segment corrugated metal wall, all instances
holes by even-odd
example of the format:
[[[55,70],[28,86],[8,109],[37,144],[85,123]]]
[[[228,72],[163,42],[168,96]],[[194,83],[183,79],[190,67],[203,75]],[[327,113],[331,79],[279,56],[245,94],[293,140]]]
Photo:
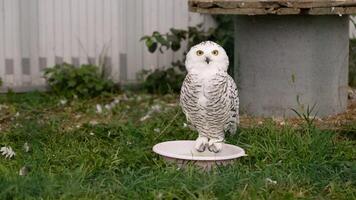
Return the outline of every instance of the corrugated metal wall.
[[[18,91],[24,91],[43,87],[45,83],[42,77],[42,70],[47,67],[53,66],[57,63],[66,62],[77,65],[90,62],[98,63],[101,52],[106,48],[105,61],[109,68],[112,78],[116,81],[128,81],[136,79],[136,74],[143,69],[149,69],[168,65],[171,61],[180,57],[182,52],[173,53],[173,52],[150,54],[139,40],[143,35],[150,34],[154,31],[167,32],[171,27],[182,28],[204,22],[209,26],[212,22],[211,17],[197,14],[188,13],[187,0],[0,0],[0,76],[4,82],[3,91],[10,87]]]

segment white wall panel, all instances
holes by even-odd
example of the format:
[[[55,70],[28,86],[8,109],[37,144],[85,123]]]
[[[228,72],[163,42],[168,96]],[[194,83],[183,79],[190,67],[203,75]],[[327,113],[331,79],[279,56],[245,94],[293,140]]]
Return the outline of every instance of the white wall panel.
[[[136,81],[137,73],[144,69],[153,69],[164,66],[169,66],[172,61],[180,58],[184,51],[161,53],[157,51],[153,54],[149,53],[144,44],[140,39],[143,35],[151,35],[154,30],[165,34],[171,27],[180,28],[187,28],[187,26],[205,22],[210,19],[198,14],[189,14],[186,0],[0,0],[0,44],[0,72],[0,76],[6,85],[0,91],[6,91],[7,86],[19,91],[40,87],[46,85],[42,75],[44,67],[52,67],[57,63],[66,62],[76,64],[85,64],[90,60],[98,64],[100,55],[105,47],[106,48],[104,60],[108,65],[109,75],[116,81]]]

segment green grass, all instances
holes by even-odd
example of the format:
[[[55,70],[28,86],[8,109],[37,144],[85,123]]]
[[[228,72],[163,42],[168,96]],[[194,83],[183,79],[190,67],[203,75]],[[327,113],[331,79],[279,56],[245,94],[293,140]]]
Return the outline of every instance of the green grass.
[[[36,93],[0,95],[0,104],[8,106],[0,111],[0,123],[3,129],[0,133],[0,146],[11,146],[16,152],[15,158],[8,161],[0,156],[0,199],[180,199],[356,199],[356,159],[355,124],[340,132],[321,130],[314,128],[294,128],[287,126],[279,129],[272,121],[263,125],[239,130],[238,134],[227,137],[227,142],[245,148],[249,157],[240,158],[233,166],[217,168],[209,172],[202,172],[192,166],[185,169],[180,169],[173,165],[167,164],[151,151],[152,145],[166,140],[191,139],[197,137],[195,133],[183,127],[184,118],[176,103],[177,96],[172,95],[160,96],[152,96],[141,94],[129,94],[127,99],[121,96],[121,102],[111,111],[104,111],[101,115],[95,112],[96,103],[104,104],[112,101],[115,96],[109,95],[87,100],[73,100],[64,105],[59,104],[59,98],[43,93]],[[162,106],[162,112],[152,114],[150,118],[143,122],[139,120],[152,106],[158,104]],[[18,176],[19,170],[24,165],[32,169],[27,176]],[[27,153],[21,149],[26,141],[32,146],[31,151]],[[265,180],[269,178],[277,183],[275,185]],[[18,111],[20,116],[14,117]],[[159,128],[160,132],[153,130]]]

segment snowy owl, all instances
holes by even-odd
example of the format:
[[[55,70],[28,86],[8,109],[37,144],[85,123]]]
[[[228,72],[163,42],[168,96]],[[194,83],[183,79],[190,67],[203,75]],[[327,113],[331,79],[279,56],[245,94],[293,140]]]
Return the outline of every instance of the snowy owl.
[[[235,133],[239,119],[239,103],[237,87],[232,77],[228,75],[227,71],[229,63],[228,57],[224,49],[219,45],[210,41],[205,41],[191,48],[187,54],[185,64],[188,73],[182,85],[180,96],[180,104],[188,122],[192,128],[198,131],[199,136],[196,140],[195,149],[200,152],[204,151],[207,146],[208,150],[216,153],[221,151],[225,136],[225,132]]]

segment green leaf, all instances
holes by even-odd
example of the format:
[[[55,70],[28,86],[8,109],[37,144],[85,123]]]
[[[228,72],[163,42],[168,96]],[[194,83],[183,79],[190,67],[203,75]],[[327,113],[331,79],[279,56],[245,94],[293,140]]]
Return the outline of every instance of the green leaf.
[[[181,46],[179,42],[173,42],[171,46],[172,50],[174,51],[178,51],[179,50]]]
[[[145,42],[146,46],[149,48],[153,45],[154,41],[150,38],[148,38]]]
[[[149,53],[150,52],[152,53],[156,51],[157,47],[157,43],[153,42],[155,43],[152,43],[152,45],[148,46]]]
[[[150,36],[144,36],[140,38],[140,42],[141,41],[145,40],[150,39]]]
[[[164,46],[168,46],[169,44],[169,42],[161,35],[156,35],[155,37],[156,41],[160,43],[160,44]]]

